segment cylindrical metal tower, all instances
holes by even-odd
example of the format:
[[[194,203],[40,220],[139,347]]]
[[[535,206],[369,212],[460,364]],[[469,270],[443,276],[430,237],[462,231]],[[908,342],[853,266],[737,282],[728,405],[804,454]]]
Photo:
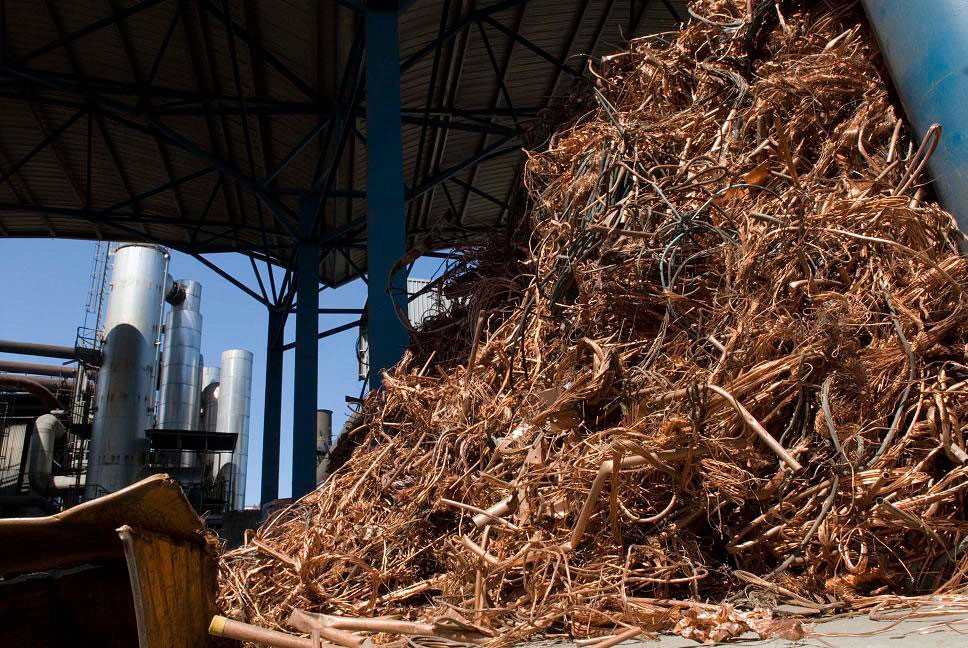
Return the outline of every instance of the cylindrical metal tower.
[[[218,399],[220,376],[220,366],[203,366],[202,371],[200,408],[199,429],[206,432],[217,432]]]
[[[318,459],[329,451],[332,444],[332,410],[328,409],[318,409],[316,417],[317,444],[316,445],[317,457]]]
[[[199,429],[199,414],[201,391],[201,355],[202,317],[200,310],[201,286],[198,282],[190,280],[180,280],[175,283],[179,288],[177,293],[179,297],[170,309],[167,319],[162,357],[158,427],[162,429],[195,431]]]
[[[103,358],[97,381],[96,411],[93,425],[85,493],[87,499],[117,490],[132,483],[142,476],[147,451],[145,433],[151,421],[163,300],[167,291],[167,276],[168,252],[163,247],[141,244],[125,244],[118,248],[115,255],[104,328]]]
[[[218,397],[217,431],[238,434],[235,451],[232,456],[231,475],[231,507],[236,510],[244,509],[250,403],[251,391],[253,354],[245,350],[234,349],[224,351],[221,356],[221,372]]]

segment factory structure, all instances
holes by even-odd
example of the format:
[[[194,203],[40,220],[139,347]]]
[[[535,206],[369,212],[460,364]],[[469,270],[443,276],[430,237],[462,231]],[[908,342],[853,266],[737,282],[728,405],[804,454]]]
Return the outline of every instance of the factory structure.
[[[245,349],[226,349],[217,360],[202,357],[203,287],[197,280],[172,278],[168,249],[154,244],[126,243],[97,246],[87,312],[95,321],[79,328],[74,347],[0,339],[0,353],[46,358],[47,362],[0,360],[0,517],[29,516],[53,513],[117,491],[155,473],[165,473],[178,480],[193,506],[217,527],[223,513],[245,509],[252,387],[253,353]],[[408,317],[414,326],[447,308],[448,301],[429,280],[409,279]],[[316,410],[316,450],[317,482],[328,476],[327,455],[332,444],[332,410]],[[365,320],[360,322],[357,348],[361,381],[368,373],[368,334]]]
[[[94,262],[102,276],[92,278],[94,326],[80,328],[74,348],[19,341],[0,341],[0,352],[45,358],[49,362],[0,361],[0,514],[4,517],[47,514],[117,491],[154,473],[166,473],[178,480],[197,512],[217,516],[244,507],[249,431],[253,353],[243,349],[225,349],[219,358],[206,359],[202,357],[203,285],[191,279],[172,280],[169,251],[160,245],[127,243],[98,249],[105,258]]]

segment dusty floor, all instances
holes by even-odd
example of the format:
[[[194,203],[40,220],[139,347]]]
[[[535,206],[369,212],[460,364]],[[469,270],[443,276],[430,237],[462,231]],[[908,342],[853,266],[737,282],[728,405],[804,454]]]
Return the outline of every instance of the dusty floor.
[[[897,613],[891,621],[874,621],[865,616],[830,620],[815,624],[806,624],[807,628],[813,631],[809,636],[799,641],[771,640],[757,640],[751,635],[750,641],[741,640],[722,645],[764,648],[808,647],[825,648],[878,648],[882,647],[911,648],[968,648],[968,613],[949,614],[951,615],[902,619],[905,613]],[[634,648],[640,646],[647,648],[689,648],[703,645],[677,636],[662,636],[657,640],[620,643],[619,648]],[[574,644],[562,643],[530,643],[527,648],[574,648]]]

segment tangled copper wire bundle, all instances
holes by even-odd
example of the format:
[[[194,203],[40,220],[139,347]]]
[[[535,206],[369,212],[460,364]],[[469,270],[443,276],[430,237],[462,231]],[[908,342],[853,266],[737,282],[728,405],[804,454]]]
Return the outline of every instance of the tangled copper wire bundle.
[[[914,140],[891,100],[875,44],[859,8],[833,2],[804,3],[703,0],[690,6],[693,21],[678,33],[639,40],[595,67],[585,97],[595,105],[529,155],[524,181],[531,203],[518,231],[473,254],[447,284],[458,305],[417,335],[413,352],[386,376],[383,390],[368,396],[354,454],[327,482],[272,519],[222,560],[220,604],[227,615],[282,629],[292,608],[349,616],[393,615],[431,620],[448,611],[492,635],[491,644],[508,645],[541,632],[593,637],[671,628],[687,614],[726,602],[758,608],[790,602],[815,614],[861,608],[907,596],[956,593],[968,572],[967,467],[961,421],[968,419],[968,265],[958,252],[960,236],[951,217],[929,198],[924,168],[940,133]]]

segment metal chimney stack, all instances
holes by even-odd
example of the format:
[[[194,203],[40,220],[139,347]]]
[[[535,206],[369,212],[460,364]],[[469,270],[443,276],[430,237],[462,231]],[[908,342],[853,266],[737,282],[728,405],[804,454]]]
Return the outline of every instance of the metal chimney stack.
[[[200,311],[201,286],[197,281],[180,280],[176,282],[174,302],[168,314],[162,358],[158,429],[198,431],[199,427],[199,415],[201,392],[201,354],[202,318]]]
[[[167,268],[169,257],[167,250],[159,246],[140,244],[123,244],[115,253],[103,335],[103,358],[97,381],[96,411],[93,424],[86,481],[85,496],[91,498],[117,490],[134,482],[142,476],[147,450],[145,431],[150,425],[154,399],[160,329],[163,303],[168,287]]]
[[[318,409],[316,416],[316,423],[317,441],[316,445],[317,461],[321,459],[329,450],[332,444],[332,410],[328,409]]]
[[[244,509],[246,468],[247,462],[249,417],[251,393],[253,354],[244,350],[235,349],[224,351],[221,356],[221,374],[218,392],[218,411],[216,428],[218,432],[237,433],[236,449],[233,454],[230,473],[232,490],[230,501],[231,509],[238,510]]]
[[[217,425],[218,399],[220,379],[220,366],[202,366],[199,430],[207,432],[217,432]]]

